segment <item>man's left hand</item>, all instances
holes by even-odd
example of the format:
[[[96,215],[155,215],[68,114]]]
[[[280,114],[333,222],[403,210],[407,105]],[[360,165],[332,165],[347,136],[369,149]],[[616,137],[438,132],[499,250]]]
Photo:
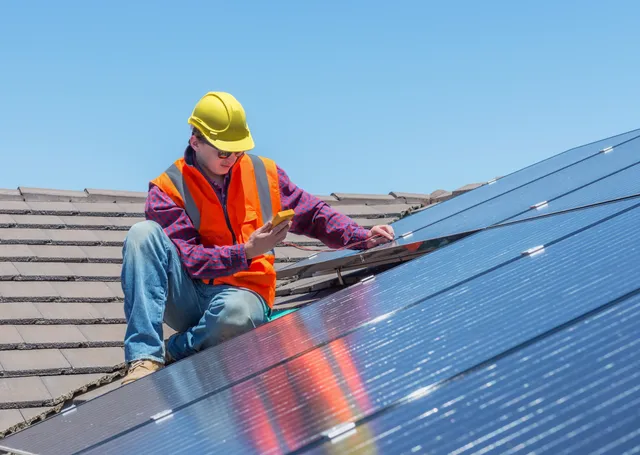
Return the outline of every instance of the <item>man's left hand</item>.
[[[389,225],[378,225],[373,227],[367,234],[366,247],[367,249],[388,242],[393,241],[394,237],[394,232],[393,228]]]

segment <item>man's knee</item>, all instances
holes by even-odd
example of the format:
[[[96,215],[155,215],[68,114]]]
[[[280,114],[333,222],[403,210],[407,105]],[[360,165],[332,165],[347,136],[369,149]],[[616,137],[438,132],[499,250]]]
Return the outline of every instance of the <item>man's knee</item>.
[[[258,299],[252,297],[249,299],[231,299],[225,303],[224,309],[220,312],[218,321],[219,327],[219,334],[222,341],[252,330],[265,322],[264,317],[261,313],[264,312],[262,305]]]
[[[161,226],[155,222],[150,220],[146,220],[134,224],[129,230],[126,236],[124,243],[126,247],[134,247],[134,248],[149,244],[161,234],[163,233]]]

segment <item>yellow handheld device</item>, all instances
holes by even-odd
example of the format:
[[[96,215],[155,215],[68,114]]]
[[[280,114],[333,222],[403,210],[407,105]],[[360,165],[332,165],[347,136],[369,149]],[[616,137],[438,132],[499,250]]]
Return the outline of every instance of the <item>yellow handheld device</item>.
[[[288,221],[292,219],[295,214],[294,210],[287,210],[285,211],[281,211],[276,215],[272,221],[272,227],[274,227],[285,221]]]

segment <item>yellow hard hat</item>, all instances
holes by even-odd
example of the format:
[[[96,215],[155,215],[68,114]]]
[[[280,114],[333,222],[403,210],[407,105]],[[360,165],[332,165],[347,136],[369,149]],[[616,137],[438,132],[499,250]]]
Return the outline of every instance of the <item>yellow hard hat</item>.
[[[222,92],[209,92],[199,100],[189,118],[188,123],[199,130],[208,141],[219,150],[229,152],[244,152],[254,148],[254,143],[249,129],[247,125],[245,112],[241,104],[230,94]]]

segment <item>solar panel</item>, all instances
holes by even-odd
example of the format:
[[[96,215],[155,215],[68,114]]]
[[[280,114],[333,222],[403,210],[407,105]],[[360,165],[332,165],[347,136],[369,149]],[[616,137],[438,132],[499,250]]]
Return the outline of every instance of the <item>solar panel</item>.
[[[536,203],[551,199],[638,162],[638,149],[640,130],[625,134],[567,151],[502,178],[490,185],[486,185],[393,223],[397,237],[412,233],[411,237],[397,239],[400,244],[477,230],[520,214]],[[362,266],[363,260],[353,256],[367,257],[368,253],[360,254],[349,249],[330,253],[322,253],[298,262],[279,271],[281,277],[297,274],[308,277],[315,272],[349,264]]]
[[[211,396],[198,400],[85,452],[105,454],[144,450],[151,452],[189,453],[193,451],[211,453],[245,452],[264,453],[298,450],[397,402],[408,395],[419,395],[429,388],[531,343],[536,338],[549,336],[563,327],[640,293],[640,268],[636,248],[640,241],[640,208],[636,208],[547,244],[537,255],[523,255],[434,297],[423,297],[418,304],[399,312],[367,330],[357,331]],[[537,222],[525,223],[532,229],[540,228]],[[575,410],[569,415],[580,417],[580,410]],[[596,389],[600,383],[584,385]],[[640,419],[634,412],[636,426]]]
[[[156,430],[193,415],[199,423],[205,412],[210,425],[219,425],[227,430],[215,430],[216,439],[211,443],[206,432],[196,434],[201,444],[219,444],[225,431],[241,431],[241,424],[228,427],[227,422],[247,421],[251,431],[251,414],[237,414],[245,399],[265,381],[288,382],[305,379],[299,365],[320,351],[328,350],[351,339],[355,370],[359,371],[370,359],[360,356],[357,346],[373,347],[366,342],[383,345],[392,333],[404,334],[402,338],[411,342],[432,331],[424,328],[439,322],[446,330],[469,329],[470,320],[489,325],[492,319],[502,319],[510,327],[478,326],[473,331],[498,331],[502,336],[490,345],[478,345],[460,335],[458,347],[448,344],[438,346],[442,356],[456,365],[441,365],[443,377],[466,362],[476,362],[484,354],[505,348],[505,344],[533,334],[550,324],[556,324],[581,311],[588,311],[588,301],[596,302],[597,292],[575,292],[567,297],[574,300],[557,309],[548,302],[531,310],[538,314],[527,328],[512,323],[519,310],[498,290],[519,288],[499,277],[510,269],[510,277],[531,277],[542,260],[563,245],[579,244],[598,245],[587,234],[605,225],[609,232],[608,243],[599,249],[582,249],[579,254],[600,253],[617,239],[615,221],[629,215],[624,213],[606,222],[601,220],[639,205],[637,198],[485,231],[325,299],[312,306],[185,360],[128,386],[78,407],[74,412],[56,417],[5,440],[5,445],[32,452],[71,453],[92,446],[101,453],[136,436],[133,448]],[[612,297],[634,283],[634,267],[625,266],[623,275],[603,292]],[[326,421],[303,427],[289,444],[293,447],[316,437]],[[554,291],[553,263],[539,273],[550,281],[534,292]],[[551,246],[539,257],[522,257],[521,252],[541,244]],[[472,296],[474,301],[468,310],[453,308],[450,316],[442,314],[452,305],[459,305]],[[264,403],[265,412],[279,412],[278,401]],[[212,417],[209,405],[226,416],[222,422]],[[298,395],[305,396],[307,383],[301,382]],[[594,281],[574,273],[575,280]],[[493,275],[500,278],[496,283],[486,284]],[[563,279],[555,285],[567,286],[570,281]],[[388,329],[391,322],[405,329]],[[492,306],[496,295],[503,305]],[[628,247],[618,258],[633,253]],[[601,223],[571,237],[574,232]],[[188,447],[186,435],[179,446]],[[634,242],[634,235],[627,235],[625,241]],[[229,433],[230,438],[247,436]],[[599,268],[608,265],[599,259]],[[396,384],[399,378],[387,377]],[[524,303],[532,303],[530,295]],[[437,342],[430,338],[421,341]]]
[[[638,332],[640,325],[640,296],[636,295],[604,311],[554,333],[504,357],[489,362],[477,370],[443,382],[431,390],[404,397],[403,405],[393,407],[322,445],[311,448],[307,453],[427,453],[438,454],[483,453],[595,453],[606,454],[637,453],[640,448],[639,414],[640,400],[640,354]]]

